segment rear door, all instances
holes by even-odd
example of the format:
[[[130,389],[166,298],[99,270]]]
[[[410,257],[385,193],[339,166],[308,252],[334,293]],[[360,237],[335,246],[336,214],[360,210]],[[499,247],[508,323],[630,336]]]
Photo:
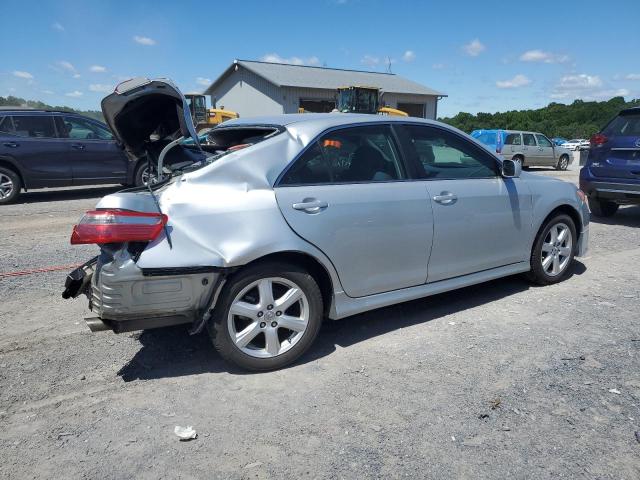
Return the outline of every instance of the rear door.
[[[549,166],[553,166],[556,164],[553,146],[552,142],[545,136],[541,134],[535,134],[538,145],[538,154],[541,162],[545,162],[542,164]]]
[[[111,133],[103,126],[88,119],[72,115],[57,116],[58,129],[66,137],[74,185],[85,185],[105,183],[124,183],[127,179],[127,172],[128,160],[122,149],[118,147]]]
[[[427,277],[427,264],[432,240],[433,226],[431,206],[423,183],[409,180],[390,126],[377,124],[339,129],[325,134],[312,144],[284,175],[275,189],[278,205],[291,228],[299,235],[325,253],[335,266],[345,292],[353,298],[424,284]]]
[[[431,199],[434,223],[433,245],[428,266],[428,282],[439,281],[528,260],[531,234],[531,195],[525,182],[519,178],[502,178],[499,173],[498,160],[465,138],[450,131],[435,126],[409,125],[405,128],[407,151],[413,151]]]
[[[640,179],[640,111],[627,113],[623,112],[606,126],[602,132],[608,139],[604,144],[591,146],[589,153],[589,168],[593,175],[601,177],[616,178]]]
[[[522,137],[521,133],[517,132],[505,132],[505,144],[503,148],[503,157],[509,159],[516,155],[522,152]]]
[[[58,137],[53,118],[51,114],[17,113],[6,117],[3,123],[3,130],[9,130],[1,133],[0,156],[6,156],[14,159],[16,163],[20,165],[27,188],[50,187],[71,185],[72,178],[66,143],[64,139]]]

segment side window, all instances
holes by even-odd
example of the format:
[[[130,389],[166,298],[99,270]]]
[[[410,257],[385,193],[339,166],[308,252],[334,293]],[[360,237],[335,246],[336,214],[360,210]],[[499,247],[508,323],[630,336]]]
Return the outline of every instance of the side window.
[[[535,139],[533,134],[524,133],[522,134],[523,138],[523,141],[525,146],[537,146]]]
[[[0,117],[0,133],[5,133],[14,134],[13,124],[12,119],[10,116],[3,116],[5,117]]]
[[[379,182],[398,180],[406,178],[389,125],[346,128],[330,132],[324,135],[309,148],[296,162],[283,177],[280,185],[292,185],[344,183]]]
[[[56,136],[53,119],[53,117],[49,115],[14,115],[13,119],[15,135],[23,137],[42,138],[55,138]]]
[[[63,120],[65,130],[62,132],[66,138],[78,139],[109,140],[113,139],[112,135],[109,131],[94,123],[77,117],[65,116]]]
[[[539,134],[537,134],[536,137],[538,141],[538,145],[541,147],[551,147],[552,145],[550,141],[543,135]]]
[[[522,142],[520,133],[510,133],[512,134],[508,134],[505,140],[505,145],[521,145]]]
[[[467,178],[483,178],[496,176],[496,160],[490,155],[463,138],[454,134],[438,128],[409,125],[405,127],[411,147],[415,148],[415,153],[422,168],[422,177],[427,178],[450,179]]]

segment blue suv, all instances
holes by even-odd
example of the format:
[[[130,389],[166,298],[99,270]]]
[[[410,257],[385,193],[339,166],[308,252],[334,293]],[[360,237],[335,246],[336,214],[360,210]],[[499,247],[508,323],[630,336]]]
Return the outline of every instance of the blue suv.
[[[640,204],[640,107],[635,107],[622,111],[613,119],[598,133],[592,136],[590,140],[590,148],[587,162],[580,172],[580,187],[588,196],[588,200],[591,211],[594,216],[607,217],[614,215],[621,204]]]
[[[101,184],[141,185],[147,168],[147,162],[140,159],[131,159],[116,141],[108,127],[99,121],[70,112],[26,109],[2,107],[0,111],[0,205],[12,202],[18,197],[22,190],[38,188]]]

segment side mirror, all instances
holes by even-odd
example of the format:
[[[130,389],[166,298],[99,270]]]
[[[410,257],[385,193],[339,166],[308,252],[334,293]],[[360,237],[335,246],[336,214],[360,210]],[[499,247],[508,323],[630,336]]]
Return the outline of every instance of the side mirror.
[[[506,159],[502,161],[501,173],[504,178],[516,178],[520,177],[522,170],[522,166],[519,160]]]

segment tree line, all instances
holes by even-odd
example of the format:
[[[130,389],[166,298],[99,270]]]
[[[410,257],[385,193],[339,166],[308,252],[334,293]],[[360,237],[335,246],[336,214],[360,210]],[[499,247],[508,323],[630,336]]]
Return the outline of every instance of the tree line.
[[[571,104],[551,103],[547,106],[539,109],[521,110],[514,110],[492,114],[481,112],[475,115],[465,112],[461,112],[452,117],[439,118],[439,120],[468,133],[477,129],[501,129],[524,130],[545,133],[548,137],[579,138],[588,138],[599,131],[622,109],[640,106],[640,98],[626,102],[623,97],[615,97],[602,102],[576,100]]]
[[[18,107],[60,111],[75,112],[103,122],[105,122],[101,111],[93,110],[78,110],[64,106],[52,106],[40,101],[28,100],[18,97],[12,96],[4,97],[0,96],[0,107]]]

